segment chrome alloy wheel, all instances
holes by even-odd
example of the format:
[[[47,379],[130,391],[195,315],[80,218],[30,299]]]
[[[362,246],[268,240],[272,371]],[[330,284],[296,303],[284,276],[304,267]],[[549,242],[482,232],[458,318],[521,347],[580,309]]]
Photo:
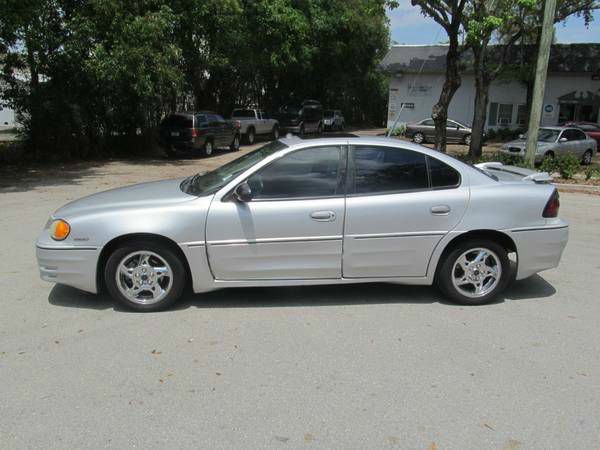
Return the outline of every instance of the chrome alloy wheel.
[[[173,274],[170,266],[162,257],[155,253],[148,251],[138,251],[128,255],[122,259],[118,266],[116,274],[116,283],[119,290],[124,296],[133,302],[144,305],[153,304],[158,302],[168,295],[173,285]]]
[[[455,289],[464,296],[471,298],[483,297],[493,291],[498,285],[502,276],[502,266],[499,258],[495,253],[488,249],[484,248],[473,248],[465,252],[458,258],[454,264],[452,272],[452,282]]]

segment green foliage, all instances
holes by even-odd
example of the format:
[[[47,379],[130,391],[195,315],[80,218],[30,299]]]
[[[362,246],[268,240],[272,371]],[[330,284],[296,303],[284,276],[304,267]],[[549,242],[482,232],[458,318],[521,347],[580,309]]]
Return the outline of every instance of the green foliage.
[[[396,7],[398,2],[386,0],[157,0],[42,0],[36,1],[4,0],[0,31],[0,55],[2,65],[0,101],[16,110],[21,115],[30,153],[39,157],[90,156],[115,150],[128,154],[147,151],[157,124],[167,112],[177,109],[212,109],[227,116],[235,106],[253,103],[272,110],[289,101],[311,98],[320,100],[326,107],[342,109],[348,122],[382,124],[386,119],[387,79],[376,67],[389,46],[389,31],[386,7]]]
[[[407,128],[407,125],[403,123],[401,124],[400,124],[393,130],[392,131],[391,135],[394,136],[404,136],[406,132]]]
[[[580,159],[571,154],[568,154],[552,158],[545,158],[540,166],[540,170],[551,174],[558,172],[561,178],[566,179],[572,179],[578,171],[580,167]]]
[[[585,171],[585,179],[589,181],[590,180],[594,178],[600,178],[600,168],[591,166],[588,166]]]

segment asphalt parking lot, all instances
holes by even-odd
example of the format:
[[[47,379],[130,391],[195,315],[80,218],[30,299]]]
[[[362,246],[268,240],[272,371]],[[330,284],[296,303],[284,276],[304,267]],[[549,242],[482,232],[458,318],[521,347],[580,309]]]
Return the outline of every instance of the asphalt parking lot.
[[[446,303],[434,288],[383,285],[225,290],[202,295],[187,295],[175,310],[153,314],[130,313],[116,306],[109,300],[39,280],[33,243],[50,213],[66,202],[101,190],[147,180],[184,176],[219,165],[236,155],[223,151],[208,159],[155,160],[75,164],[5,175],[0,182],[0,299],[0,448],[45,448],[49,449],[124,448],[294,449],[300,448],[521,449],[597,449],[600,445],[600,297],[596,283],[600,276],[600,196],[563,193],[561,215],[571,223],[571,238],[559,268],[514,284],[500,303],[481,307],[462,307]]]

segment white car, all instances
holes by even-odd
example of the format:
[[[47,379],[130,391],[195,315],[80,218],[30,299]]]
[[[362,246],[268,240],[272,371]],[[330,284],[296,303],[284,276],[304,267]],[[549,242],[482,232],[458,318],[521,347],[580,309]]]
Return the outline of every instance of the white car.
[[[163,309],[177,300],[188,282],[196,294],[226,287],[315,285],[378,282],[425,285],[436,284],[449,299],[468,305],[488,303],[498,296],[514,278],[521,279],[557,266],[568,239],[568,224],[558,217],[559,203],[557,189],[548,183],[549,175],[490,162],[477,168],[423,146],[388,138],[340,138],[305,140],[296,137],[275,141],[207,173],[180,179],[140,184],[95,194],[65,205],[52,215],[36,244],[41,278],[95,293],[106,288],[115,299],[138,311]]]

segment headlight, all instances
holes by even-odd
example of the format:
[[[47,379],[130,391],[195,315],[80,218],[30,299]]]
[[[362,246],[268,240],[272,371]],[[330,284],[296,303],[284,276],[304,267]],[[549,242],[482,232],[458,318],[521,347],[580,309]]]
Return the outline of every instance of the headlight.
[[[67,238],[70,232],[70,225],[65,221],[61,219],[57,219],[52,222],[50,226],[50,235],[54,240],[61,241]]]

